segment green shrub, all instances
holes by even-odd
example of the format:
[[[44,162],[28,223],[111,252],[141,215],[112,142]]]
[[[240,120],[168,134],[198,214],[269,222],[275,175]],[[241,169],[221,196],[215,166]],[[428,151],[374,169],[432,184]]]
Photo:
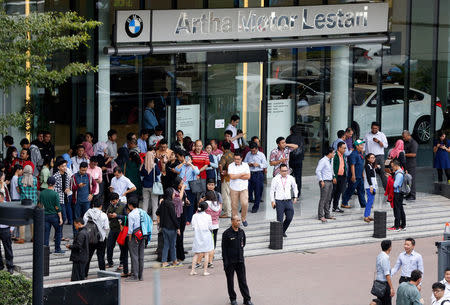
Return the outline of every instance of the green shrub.
[[[11,305],[32,305],[32,282],[23,275],[11,275],[5,271],[0,271],[0,304]]]

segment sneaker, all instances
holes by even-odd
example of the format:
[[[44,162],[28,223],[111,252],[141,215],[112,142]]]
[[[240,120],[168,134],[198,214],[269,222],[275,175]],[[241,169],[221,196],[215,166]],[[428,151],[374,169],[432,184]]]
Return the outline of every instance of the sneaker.
[[[245,226],[243,227],[246,227],[248,226],[248,222],[246,220],[241,223]]]
[[[106,269],[111,268],[115,267],[114,266],[114,264],[107,264],[105,267]],[[119,268],[118,267],[118,269],[119,269]]]
[[[394,226],[387,228],[387,230],[392,231],[399,231],[397,230],[399,229]]]
[[[333,208],[333,212],[338,213],[344,213],[344,211],[342,209],[338,208],[334,209]]]
[[[406,227],[402,227],[404,228],[400,228],[399,230],[404,231],[406,231]]]
[[[210,273],[208,272],[204,272],[203,275],[206,276],[210,275]]]
[[[195,268],[196,269],[202,268],[203,267],[202,264],[198,263],[196,263]]]
[[[127,282],[138,282],[139,280],[137,277],[133,276],[129,277],[124,280]]]
[[[208,266],[206,267],[210,268],[214,268],[214,265],[212,263],[208,263]]]
[[[58,254],[61,255],[65,254],[65,251],[63,250],[58,250],[60,251],[55,251],[54,254]]]
[[[197,275],[197,272],[193,270],[190,272],[191,277],[192,276]]]
[[[176,262],[178,263],[171,265],[174,267],[180,267],[184,266],[182,262]]]
[[[165,264],[167,265],[162,265],[162,268],[167,269],[167,268],[171,268],[173,266],[170,264]]]

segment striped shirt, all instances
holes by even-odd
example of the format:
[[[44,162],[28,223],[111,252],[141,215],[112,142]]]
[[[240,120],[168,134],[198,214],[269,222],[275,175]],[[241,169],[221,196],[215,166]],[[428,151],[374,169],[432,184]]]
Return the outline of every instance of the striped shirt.
[[[206,151],[202,151],[198,154],[197,155],[194,151],[190,153],[192,158],[192,164],[198,168],[200,170],[203,166],[211,164],[210,163],[209,156],[207,152]],[[200,171],[200,175],[201,179],[206,179],[206,172],[205,170],[201,172]]]

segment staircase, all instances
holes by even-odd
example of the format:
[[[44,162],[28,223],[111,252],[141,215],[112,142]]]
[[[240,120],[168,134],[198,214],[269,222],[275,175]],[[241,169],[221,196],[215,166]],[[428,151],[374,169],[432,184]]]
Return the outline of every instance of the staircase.
[[[373,238],[373,224],[367,224],[362,219],[363,209],[353,208],[340,215],[336,215],[337,219],[328,221],[328,223],[323,224],[311,216],[295,216],[287,232],[288,237],[284,239],[283,250],[272,250],[268,248],[269,242],[269,226],[270,220],[265,220],[264,211],[249,215],[248,219],[249,225],[245,230],[247,238],[247,244],[245,248],[245,256],[267,255],[275,253],[298,251],[307,251],[316,249],[368,243],[380,242],[380,239]],[[411,237],[415,238],[442,235],[445,222],[450,221],[450,200],[442,196],[425,194],[419,194],[416,202],[408,202],[405,208],[407,220],[407,231],[393,232],[388,231],[386,238],[396,240]],[[70,250],[63,255],[50,254],[50,276],[45,277],[45,281],[70,278],[72,265],[69,260]],[[25,275],[31,276],[32,270],[32,243],[27,243],[22,245],[14,245],[14,262]],[[145,268],[150,268],[156,261],[155,251],[156,247],[156,234],[154,234],[149,247],[145,249]],[[221,219],[216,258],[221,258],[220,251],[221,234],[229,225],[229,219]],[[193,231],[187,226],[185,234],[185,250],[190,251],[193,239]],[[387,222],[389,226],[393,224],[393,215],[391,207],[386,204],[376,210],[387,210]],[[94,274],[98,269],[95,253],[91,265],[90,274]],[[114,260],[117,265],[120,257],[119,247],[115,247]],[[185,264],[190,263],[192,255],[188,253]],[[51,250],[55,249],[52,244]]]

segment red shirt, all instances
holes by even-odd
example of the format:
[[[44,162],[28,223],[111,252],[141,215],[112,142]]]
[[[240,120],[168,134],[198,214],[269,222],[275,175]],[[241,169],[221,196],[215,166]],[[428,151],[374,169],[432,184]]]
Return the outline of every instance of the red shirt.
[[[223,147],[223,143],[226,141],[220,141],[218,146],[219,150],[224,151]],[[234,146],[233,142],[229,142],[230,144],[230,151],[234,153]]]
[[[200,152],[202,153],[197,154],[193,151],[189,154],[191,154],[192,160],[192,164],[197,167],[198,167],[199,171],[203,166],[208,165],[210,164],[209,157],[208,153],[205,151]],[[200,175],[201,179],[206,179],[206,170],[200,172]]]
[[[13,161],[12,166],[12,168],[14,168],[15,164],[19,164],[24,168],[26,165],[30,165],[32,168],[34,173],[34,171],[35,167],[33,163],[32,162],[28,160],[24,161],[21,159],[17,158]]]

